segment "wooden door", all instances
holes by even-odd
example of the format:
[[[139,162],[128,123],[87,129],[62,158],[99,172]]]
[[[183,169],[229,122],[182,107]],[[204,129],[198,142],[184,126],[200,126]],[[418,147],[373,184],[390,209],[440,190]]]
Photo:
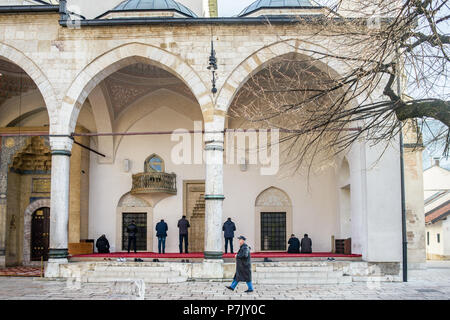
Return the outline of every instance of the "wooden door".
[[[40,261],[42,257],[44,261],[48,261],[49,245],[50,219],[50,208],[45,207],[37,210],[32,214],[31,239],[31,261]]]

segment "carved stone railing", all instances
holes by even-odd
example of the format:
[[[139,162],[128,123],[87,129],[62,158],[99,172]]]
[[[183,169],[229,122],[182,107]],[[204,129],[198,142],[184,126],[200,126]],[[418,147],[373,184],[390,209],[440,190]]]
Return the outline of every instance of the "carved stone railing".
[[[176,174],[172,173],[172,174],[161,172],[148,172],[144,173],[134,174],[132,177],[132,187],[131,194],[150,193],[160,193],[177,194],[176,183]]]

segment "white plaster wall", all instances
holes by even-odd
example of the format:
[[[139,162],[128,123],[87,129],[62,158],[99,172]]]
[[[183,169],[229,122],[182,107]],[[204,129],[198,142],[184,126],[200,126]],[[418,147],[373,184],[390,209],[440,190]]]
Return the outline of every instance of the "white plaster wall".
[[[183,165],[175,166],[171,160],[171,148],[178,143],[170,141],[170,135],[157,136],[124,136],[119,146],[114,164],[98,164],[95,156],[91,158],[90,194],[89,237],[97,239],[103,233],[107,234],[111,247],[115,242],[115,217],[117,204],[122,195],[130,191],[131,187],[131,174],[143,172],[145,159],[154,152],[164,159],[166,172],[175,172],[177,176],[177,195],[164,199],[155,206],[153,214],[153,229],[157,222],[164,218],[169,226],[169,231],[166,246],[167,252],[176,252],[178,243],[178,231],[176,224],[183,214],[183,180],[204,179],[204,167],[200,165]],[[144,117],[130,127],[129,132],[160,131],[170,131],[180,128],[193,130],[193,121],[170,109],[163,107]],[[128,173],[123,170],[123,159],[131,159],[131,169]],[[157,241],[155,236],[153,248],[157,248]],[[121,249],[112,247],[113,251]]]
[[[424,171],[423,175],[424,187],[424,198],[426,199],[431,196],[437,192],[446,190],[450,190],[450,171],[446,169],[442,168],[438,166],[434,166]]]
[[[300,237],[307,232],[313,241],[313,250],[317,252],[329,252],[331,248],[331,235],[338,235],[339,227],[337,223],[338,205],[337,192],[334,168],[332,167],[318,176],[311,176],[309,183],[304,176],[287,177],[261,176],[258,165],[249,165],[248,171],[242,172],[238,165],[224,165],[224,196],[225,194],[223,221],[230,217],[234,220],[237,226],[236,236],[241,234],[248,237],[250,246],[255,247],[255,200],[261,192],[272,186],[282,189],[289,195],[293,206],[293,232]],[[121,248],[115,248],[116,232],[115,218],[117,204],[122,195],[131,190],[131,175],[143,171],[144,160],[152,153],[156,153],[164,159],[167,172],[175,172],[177,176],[177,186],[178,194],[164,199],[155,206],[153,214],[153,228],[160,219],[165,219],[169,227],[169,231],[166,246],[167,252],[178,252],[178,231],[176,224],[183,212],[183,180],[205,180],[205,165],[174,165],[171,160],[171,149],[178,143],[170,141],[170,135],[159,135],[157,136],[124,136],[118,148],[114,164],[98,164],[96,157],[91,157],[90,180],[90,191],[89,238],[96,239],[103,233],[107,235],[114,252]],[[171,131],[178,128],[194,130],[192,120],[168,107],[162,107],[143,117],[128,129],[129,132],[156,131]],[[131,159],[131,172],[124,172],[122,166],[124,159]],[[157,248],[156,236],[153,240],[153,249]],[[239,246],[235,239],[235,247]],[[145,102],[151,104],[151,99]]]
[[[427,234],[429,231],[429,246],[428,243],[426,247],[427,249],[427,253],[432,254],[440,255],[444,255],[444,231],[445,227],[448,231],[449,226],[448,225],[448,221],[446,220],[444,221],[439,221],[433,224],[429,225],[427,225],[426,230]],[[437,243],[437,234],[440,234],[440,243]]]
[[[382,143],[371,147],[368,143],[366,149],[366,170],[367,228],[367,260],[375,262],[402,261],[402,243],[401,224],[402,220],[401,201],[401,187],[400,164],[398,147],[398,140],[394,139],[387,147]]]

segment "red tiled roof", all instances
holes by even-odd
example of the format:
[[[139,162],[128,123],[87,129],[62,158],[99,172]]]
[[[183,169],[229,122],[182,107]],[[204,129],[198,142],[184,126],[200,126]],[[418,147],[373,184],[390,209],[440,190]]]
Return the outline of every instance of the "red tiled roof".
[[[434,223],[444,218],[450,214],[450,200],[443,204],[431,210],[425,214],[425,221],[427,224],[430,223]]]

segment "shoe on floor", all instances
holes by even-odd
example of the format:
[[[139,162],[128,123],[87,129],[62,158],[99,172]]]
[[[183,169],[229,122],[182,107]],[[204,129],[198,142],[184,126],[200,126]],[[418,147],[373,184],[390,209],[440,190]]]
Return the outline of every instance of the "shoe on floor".
[[[226,286],[226,288],[232,291],[234,291],[234,289],[230,286]]]
[[[249,293],[254,292],[254,290],[247,290],[244,292]]]

